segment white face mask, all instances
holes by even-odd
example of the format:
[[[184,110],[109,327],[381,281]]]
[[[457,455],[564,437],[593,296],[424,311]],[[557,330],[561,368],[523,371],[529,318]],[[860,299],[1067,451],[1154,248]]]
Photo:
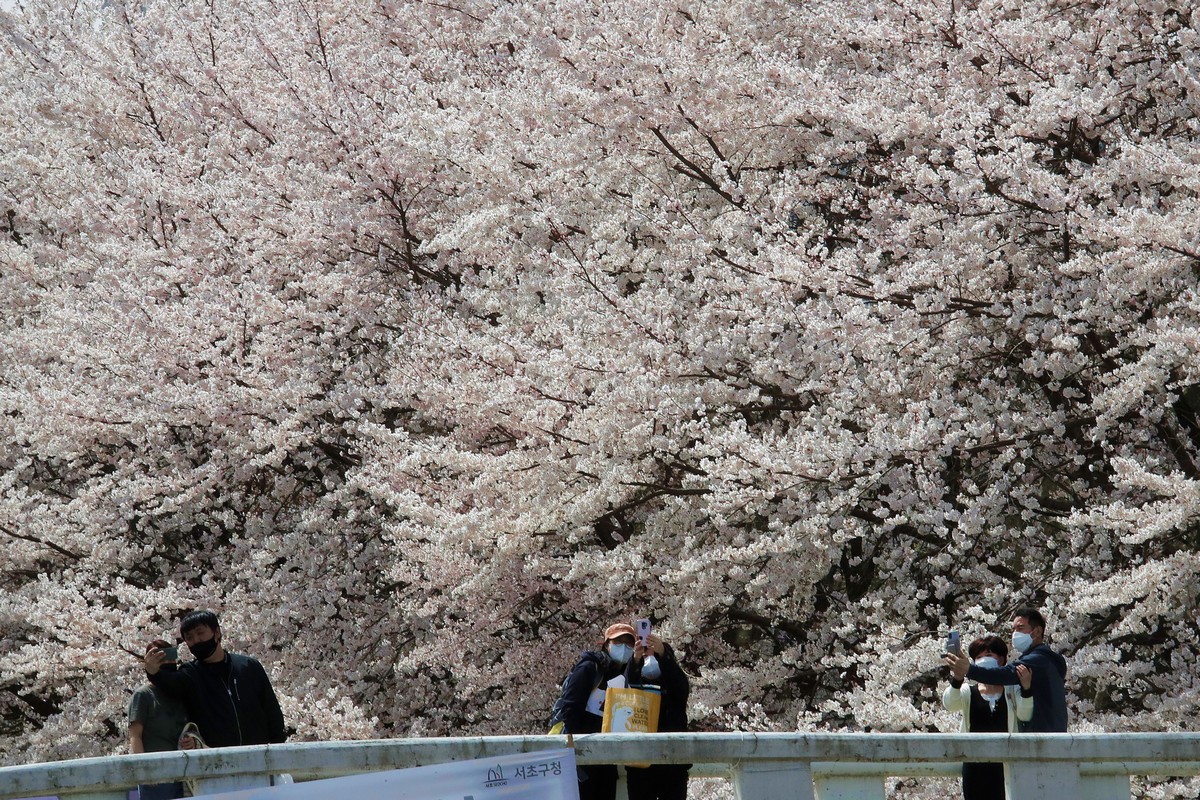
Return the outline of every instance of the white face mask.
[[[986,657],[981,657],[974,660],[974,665],[987,669],[995,669],[1000,666],[998,661],[995,657],[985,656]]]
[[[1021,653],[1027,652],[1033,646],[1033,639],[1030,634],[1022,632],[1015,632],[1013,635],[1013,645],[1016,650]]]
[[[608,654],[617,664],[624,664],[628,662],[633,653],[633,646],[621,643],[612,643],[608,645]]]
[[[661,668],[655,656],[652,654],[645,658],[641,671],[642,678],[648,680],[655,680],[661,676]]]

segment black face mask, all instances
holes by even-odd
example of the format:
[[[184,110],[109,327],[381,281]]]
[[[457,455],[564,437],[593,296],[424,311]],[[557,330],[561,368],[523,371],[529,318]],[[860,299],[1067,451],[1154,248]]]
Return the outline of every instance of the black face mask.
[[[188,645],[189,650],[197,660],[202,661],[213,655],[219,645],[215,636],[207,641],[193,643]]]

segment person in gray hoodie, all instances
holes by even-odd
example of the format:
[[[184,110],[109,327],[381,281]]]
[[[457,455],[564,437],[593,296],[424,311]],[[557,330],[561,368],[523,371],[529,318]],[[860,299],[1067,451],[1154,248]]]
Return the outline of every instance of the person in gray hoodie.
[[[946,654],[945,661],[956,681],[967,679],[989,685],[1019,685],[1021,681],[1017,671],[1017,665],[1025,665],[1032,673],[1033,716],[1028,720],[1019,722],[1019,731],[1033,733],[1066,732],[1068,728],[1068,715],[1065,694],[1065,681],[1067,666],[1065,658],[1045,643],[1046,620],[1038,610],[1033,608],[1021,608],[1013,613],[1012,624],[1014,649],[1022,656],[1002,667],[987,668],[972,664],[969,658],[961,654]]]

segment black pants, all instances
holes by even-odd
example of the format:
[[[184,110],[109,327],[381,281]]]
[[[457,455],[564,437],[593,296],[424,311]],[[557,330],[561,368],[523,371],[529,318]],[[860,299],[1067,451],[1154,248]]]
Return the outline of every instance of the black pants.
[[[182,782],[170,782],[159,784],[146,784],[139,786],[139,792],[141,800],[175,800],[185,797],[184,787]]]
[[[686,800],[688,781],[688,773],[690,765],[664,764],[641,768],[627,767],[627,779],[629,800]]]
[[[578,767],[580,800],[614,800],[618,775],[616,765],[590,765]]]
[[[979,763],[964,763],[962,771],[963,800],[1006,800],[1003,763],[997,762],[983,762]]]

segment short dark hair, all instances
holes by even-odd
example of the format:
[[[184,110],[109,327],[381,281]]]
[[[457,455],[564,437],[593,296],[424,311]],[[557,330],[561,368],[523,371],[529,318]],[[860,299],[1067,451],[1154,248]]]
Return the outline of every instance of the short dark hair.
[[[1039,627],[1043,629],[1043,633],[1046,629],[1046,621],[1043,615],[1036,609],[1029,606],[1024,608],[1020,608],[1013,612],[1012,617],[1014,619],[1021,617],[1026,619],[1032,627]]]
[[[968,655],[973,660],[977,658],[983,653],[992,653],[1000,656],[1007,660],[1008,652],[1008,647],[1006,642],[998,636],[992,635],[975,639],[968,647]]]
[[[189,613],[183,617],[180,623],[180,634],[185,636],[188,631],[206,624],[215,631],[220,629],[219,623],[217,615],[213,612],[209,610],[197,610]]]

